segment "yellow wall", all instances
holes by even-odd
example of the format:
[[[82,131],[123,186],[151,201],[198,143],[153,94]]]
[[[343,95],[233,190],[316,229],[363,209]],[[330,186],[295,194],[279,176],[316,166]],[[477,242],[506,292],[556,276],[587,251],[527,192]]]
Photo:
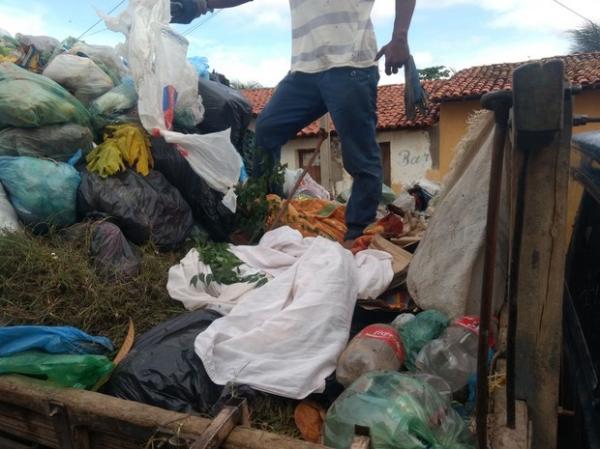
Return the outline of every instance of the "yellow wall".
[[[467,119],[474,111],[480,108],[479,100],[470,100],[466,101],[450,102],[441,104],[439,128],[439,169],[431,170],[427,173],[427,177],[434,181],[441,182],[448,171],[453,158],[455,148],[466,132],[467,128]]]
[[[440,132],[440,163],[439,170],[430,170],[427,175],[429,179],[440,182],[448,171],[453,158],[455,148],[467,130],[467,120],[472,113],[480,108],[479,100],[462,101],[442,103],[441,107],[439,128]],[[600,116],[600,90],[589,90],[581,93],[574,98],[574,113],[592,116]],[[583,190],[580,184],[576,182],[571,178],[569,184],[569,189],[567,226],[568,232],[567,237],[569,241],[579,206]],[[600,124],[596,123],[572,129],[575,134],[595,130],[600,130]],[[580,154],[574,150],[571,154],[571,167],[577,167],[580,162]]]

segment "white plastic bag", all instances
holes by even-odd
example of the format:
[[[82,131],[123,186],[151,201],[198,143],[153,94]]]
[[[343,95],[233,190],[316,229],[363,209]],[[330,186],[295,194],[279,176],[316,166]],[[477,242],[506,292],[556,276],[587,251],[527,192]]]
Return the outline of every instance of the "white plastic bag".
[[[13,207],[9,201],[6,193],[1,183],[0,185],[0,235],[4,232],[13,232],[22,229],[22,227],[18,220],[16,213]]]
[[[147,131],[151,132],[155,129],[170,130],[175,111],[187,110],[199,123],[204,113],[198,94],[198,74],[187,59],[188,41],[170,28],[170,2],[166,0],[130,0],[128,9],[116,18],[104,17],[108,29],[126,34],[125,54],[132,77],[135,83],[139,98],[138,106],[141,122]],[[166,104],[167,108],[162,107]]]
[[[68,54],[62,54],[55,57],[45,69],[43,75],[55,81],[73,93],[85,105],[112,89],[114,85],[110,77],[91,60],[91,59]]]
[[[96,63],[96,65],[109,75],[115,85],[120,84],[122,77],[126,74],[127,69],[117,52],[115,48],[109,46],[99,45],[89,45],[83,42],[77,42],[66,52],[69,54],[86,57],[87,57]]]
[[[228,209],[235,213],[237,198],[233,189],[239,180],[242,161],[241,157],[230,141],[231,129],[220,132],[205,135],[193,134],[184,134],[168,131],[160,131],[162,135],[168,143],[179,145],[181,153],[186,159],[195,172],[200,176],[213,188],[226,194],[222,202]]]

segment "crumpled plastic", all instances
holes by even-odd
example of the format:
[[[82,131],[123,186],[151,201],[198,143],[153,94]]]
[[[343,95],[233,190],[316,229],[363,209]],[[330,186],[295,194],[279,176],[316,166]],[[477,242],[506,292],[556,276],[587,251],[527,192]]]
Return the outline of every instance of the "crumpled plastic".
[[[106,127],[104,135],[104,142],[89,153],[86,158],[88,171],[96,173],[105,178],[113,175],[122,171],[128,166],[135,169],[135,171],[144,176],[148,175],[153,166],[153,160],[150,148],[150,142],[148,137],[140,127],[133,125],[116,125]]]
[[[68,226],[76,222],[76,195],[80,180],[79,173],[72,166],[65,163],[27,157],[20,157],[0,156],[0,180],[6,189],[10,200],[20,218],[25,224],[33,226],[42,225]]]
[[[37,351],[30,351],[7,357],[0,357],[0,374],[21,374],[46,379],[61,386],[82,389],[88,389],[93,387],[102,379],[109,375],[115,365],[105,356],[92,355],[48,354]]]
[[[57,354],[85,354],[106,355],[114,351],[113,343],[107,338],[91,336],[79,329],[69,326],[34,326],[24,325],[22,326],[14,326],[0,327],[0,357],[4,357],[27,351],[36,350]]]
[[[396,372],[372,372],[362,376],[336,400],[328,412],[324,429],[325,443],[328,447],[343,449],[350,447],[355,431],[355,424],[370,428],[372,449],[474,449],[473,438],[464,421],[452,408],[448,400],[439,394],[432,385],[421,379],[409,375]]]

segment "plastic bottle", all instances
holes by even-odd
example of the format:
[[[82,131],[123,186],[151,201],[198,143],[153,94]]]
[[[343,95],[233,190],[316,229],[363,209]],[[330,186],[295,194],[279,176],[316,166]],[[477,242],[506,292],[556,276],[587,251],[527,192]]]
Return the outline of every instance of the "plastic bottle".
[[[441,312],[434,310],[427,310],[416,315],[415,318],[401,325],[399,331],[406,353],[405,367],[412,372],[415,368],[415,361],[419,353],[424,346],[435,338],[439,338],[448,325],[448,318]]]
[[[467,316],[454,321],[438,339],[432,341],[423,347],[416,359],[416,368],[421,372],[437,375],[447,381],[453,392],[457,392],[467,385],[471,376],[476,372],[477,368],[479,318]]]
[[[366,327],[353,338],[338,360],[336,375],[337,381],[347,388],[363,374],[373,371],[398,371],[404,363],[405,353],[401,338],[398,332],[391,326],[383,324],[375,324]]]

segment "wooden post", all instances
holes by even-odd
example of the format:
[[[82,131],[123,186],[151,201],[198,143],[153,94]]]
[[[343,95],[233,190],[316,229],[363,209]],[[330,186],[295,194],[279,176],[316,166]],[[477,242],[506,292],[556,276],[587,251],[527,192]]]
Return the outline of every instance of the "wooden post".
[[[516,301],[518,305],[516,337],[516,397],[526,401],[533,426],[532,448],[554,449],[557,445],[557,416],[562,333],[562,301],[566,246],[567,191],[569,175],[569,151],[572,115],[570,97],[565,98],[563,79],[564,67],[561,61],[555,60],[544,64],[536,63],[526,65],[516,70],[513,77],[515,146],[521,151],[528,153],[528,164],[524,172],[526,176],[523,215],[523,238],[520,250]],[[550,124],[545,127],[539,123]]]

